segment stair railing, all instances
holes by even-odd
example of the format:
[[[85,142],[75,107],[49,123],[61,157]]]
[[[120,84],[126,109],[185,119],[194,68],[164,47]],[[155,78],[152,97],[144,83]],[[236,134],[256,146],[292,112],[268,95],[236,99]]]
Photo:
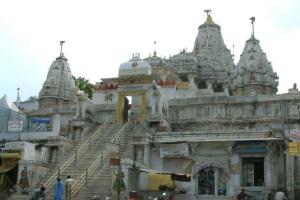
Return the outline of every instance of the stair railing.
[[[106,159],[110,152],[105,149],[104,149],[95,160],[87,170],[81,174],[81,175],[78,179],[71,187],[71,196],[74,197],[75,197],[81,188],[85,185],[87,185],[87,182],[91,175],[93,175],[96,169],[101,165],[102,168],[103,164],[103,163],[105,159]],[[128,125],[128,123],[127,123],[117,132],[119,133],[115,134],[111,140],[111,142],[115,142],[117,143],[125,133],[126,128]]]
[[[73,155],[61,166],[59,167],[57,171],[55,171],[51,177],[43,184],[46,189],[46,192],[49,191],[50,187],[49,186],[53,185],[57,176],[63,172],[75,159],[79,159],[86,151],[91,143],[92,143],[97,139],[99,135],[103,133],[104,128],[106,128],[109,123],[109,121],[107,120],[87,139]]]

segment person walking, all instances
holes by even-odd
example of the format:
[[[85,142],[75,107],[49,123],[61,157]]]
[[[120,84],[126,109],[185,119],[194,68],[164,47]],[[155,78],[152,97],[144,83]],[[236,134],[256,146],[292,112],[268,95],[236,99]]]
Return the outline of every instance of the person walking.
[[[280,187],[276,193],[275,192],[275,196],[274,200],[287,200],[288,199],[284,192],[283,192],[281,188]]]
[[[64,185],[62,181],[61,182],[60,178],[57,178],[55,183],[54,186],[54,200],[63,200],[64,194]]]
[[[72,176],[68,175],[66,180],[65,183],[65,200],[71,200],[71,191],[72,193],[71,188],[73,183],[77,181],[76,180],[71,178],[71,177]]]

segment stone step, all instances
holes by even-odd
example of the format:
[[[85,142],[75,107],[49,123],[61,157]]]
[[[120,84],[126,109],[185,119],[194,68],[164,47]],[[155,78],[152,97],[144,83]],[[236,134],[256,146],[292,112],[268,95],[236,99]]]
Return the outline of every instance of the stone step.
[[[111,141],[114,135],[116,135],[123,126],[124,125],[114,124],[113,124],[105,130],[104,131],[102,135],[92,144],[92,147],[87,150],[84,155],[77,159],[76,167],[73,163],[66,168],[61,174],[62,180],[66,180],[63,178],[70,174],[74,179],[75,179],[79,178],[94,161],[100,154],[104,149],[105,147],[105,141]],[[98,185],[97,182],[101,182],[106,185],[109,183],[111,184],[111,173],[109,172],[103,171],[102,175],[102,178],[93,180],[96,182],[93,182],[89,180],[87,184],[93,183],[92,185]],[[48,180],[53,174],[57,169],[54,169],[52,173],[45,177],[45,180]],[[108,164],[109,160],[109,156],[107,157],[106,157],[104,165]],[[50,191],[53,186],[50,186]],[[104,180],[107,178],[108,182]],[[50,195],[51,198],[51,194],[50,193],[48,196]]]
[[[29,200],[31,196],[31,195],[16,194],[12,194],[9,198],[9,200]]]

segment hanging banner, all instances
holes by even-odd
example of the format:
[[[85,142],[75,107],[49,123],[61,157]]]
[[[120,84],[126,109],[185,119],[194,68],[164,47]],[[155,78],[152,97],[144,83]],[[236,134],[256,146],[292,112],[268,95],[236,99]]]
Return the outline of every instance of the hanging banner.
[[[291,130],[290,129],[290,134],[289,138],[294,142],[300,142],[300,131],[295,129]]]
[[[298,142],[289,142],[288,147],[289,147],[288,150],[288,154],[291,156],[300,156],[300,143]]]
[[[23,121],[9,121],[8,126],[8,131],[11,132],[18,132],[22,131],[23,127]]]

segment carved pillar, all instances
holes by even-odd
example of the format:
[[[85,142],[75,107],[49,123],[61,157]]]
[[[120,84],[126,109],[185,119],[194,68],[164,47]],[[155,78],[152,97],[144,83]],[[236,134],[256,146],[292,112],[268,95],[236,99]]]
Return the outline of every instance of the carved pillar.
[[[209,80],[207,82],[207,89],[212,90],[212,82],[213,81]]]
[[[286,180],[286,188],[288,193],[289,199],[294,199],[294,156],[292,156],[286,155],[285,164],[286,162],[286,174],[285,172]]]
[[[60,114],[55,114],[53,115],[52,128],[52,132],[57,133],[59,134],[60,132],[61,125],[61,121]]]
[[[272,177],[271,170],[271,154],[269,151],[266,155],[265,160],[265,165],[266,165],[265,167],[266,171],[265,178],[264,183],[265,181],[265,186],[266,186],[270,187],[271,183],[271,175]]]
[[[147,105],[147,93],[146,91],[144,92],[143,93],[141,97],[141,122],[144,122],[146,117]]]
[[[117,117],[117,121],[119,122],[123,122],[123,117],[124,101],[124,95],[125,94],[119,93],[118,98],[118,106]]]
[[[81,119],[85,119],[86,115],[87,103],[85,102],[84,101],[81,105]]]
[[[223,88],[224,86],[224,93],[227,95],[229,95],[229,91],[228,86],[227,84],[224,84]]]
[[[146,143],[144,145],[144,165],[147,167],[151,167],[149,166],[150,164],[150,144],[147,140]]]
[[[235,194],[240,191],[235,191],[234,188],[237,188],[241,186],[240,179],[241,181],[241,177],[240,177],[242,172],[240,171],[242,171],[240,167],[240,159],[239,154],[235,154],[237,153],[233,154],[232,153],[230,160],[230,174],[228,184],[228,195],[231,196],[235,195]]]

